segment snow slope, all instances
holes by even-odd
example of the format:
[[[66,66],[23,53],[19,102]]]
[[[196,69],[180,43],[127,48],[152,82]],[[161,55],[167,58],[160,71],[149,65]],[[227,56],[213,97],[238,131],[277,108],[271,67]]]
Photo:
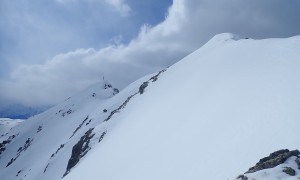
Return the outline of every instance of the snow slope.
[[[91,114],[96,114],[100,117],[106,115],[102,111],[101,106],[105,101],[115,95],[118,92],[107,82],[101,82],[75,96],[67,99],[59,105],[43,113],[30,118],[21,124],[23,126],[16,126],[7,134],[0,138],[0,146],[6,148],[3,150],[0,149],[0,180],[29,179],[29,180],[40,179],[50,179],[48,180],[60,179],[65,171],[72,148],[72,147],[90,126],[95,126],[96,119],[94,120],[88,117]],[[113,106],[113,104],[104,104],[108,106]]]
[[[167,70],[156,83],[148,87],[143,96],[133,99],[121,115],[122,120],[102,142],[86,158],[65,180],[96,179],[141,179],[145,180],[162,179],[190,179],[208,179],[212,180],[229,179],[235,178],[238,172],[243,172],[263,155],[282,148],[299,149],[299,143],[300,91],[300,36],[284,39],[271,39],[265,40],[239,39],[229,34],[221,34],[212,39],[209,43]]]
[[[191,180],[207,179],[211,180],[234,179],[240,172],[244,172],[262,156],[280,149],[299,149],[299,140],[298,136],[300,108],[300,50],[300,36],[283,39],[269,39],[263,40],[243,39],[231,34],[221,34],[216,36],[201,48],[166,70],[143,78],[133,83],[116,95],[116,91],[106,82],[100,83],[41,114],[31,118],[19,126],[12,129],[8,135],[1,137],[0,142],[9,141],[5,146],[6,150],[0,154],[0,180],[27,180],[57,180],[62,178],[66,180],[99,179],[114,180],[122,179],[139,180],[167,179],[178,180],[187,179]]]

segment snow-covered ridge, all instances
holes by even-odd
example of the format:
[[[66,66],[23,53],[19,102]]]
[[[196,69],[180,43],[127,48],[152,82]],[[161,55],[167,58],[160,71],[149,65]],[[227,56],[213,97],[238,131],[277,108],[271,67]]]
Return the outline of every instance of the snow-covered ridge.
[[[299,149],[298,139],[300,98],[298,94],[300,90],[300,51],[300,36],[284,39],[257,40],[241,38],[231,34],[223,34],[215,37],[201,48],[164,71],[141,78],[120,92],[107,82],[102,82],[66,100],[59,105],[22,123],[22,126],[16,126],[6,135],[0,138],[0,143],[5,141],[5,149],[0,156],[0,180],[57,180],[62,178],[66,180],[99,179],[115,180],[120,179],[142,180],[165,179],[179,180],[208,179],[212,180],[233,179],[239,172],[243,172],[254,164],[257,159],[280,149]]]

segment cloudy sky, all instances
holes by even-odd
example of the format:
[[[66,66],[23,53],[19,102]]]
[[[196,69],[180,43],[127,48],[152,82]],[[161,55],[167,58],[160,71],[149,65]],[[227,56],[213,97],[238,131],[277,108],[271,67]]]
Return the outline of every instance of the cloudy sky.
[[[300,0],[172,0],[42,0],[0,0],[0,106],[14,103],[31,106],[52,105],[100,80],[103,76],[115,86],[121,89],[141,76],[157,71],[174,63],[200,47],[217,33],[229,32],[256,39],[267,38],[276,38],[300,35]]]

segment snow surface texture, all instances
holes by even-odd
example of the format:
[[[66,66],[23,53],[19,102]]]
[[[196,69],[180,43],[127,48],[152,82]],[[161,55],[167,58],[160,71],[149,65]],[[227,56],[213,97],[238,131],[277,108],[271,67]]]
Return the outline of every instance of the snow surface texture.
[[[31,118],[13,129],[5,136],[0,138],[0,142],[10,140],[5,146],[6,150],[0,155],[0,180],[57,180],[62,178],[66,180],[98,179],[115,180],[123,179],[138,180],[170,179],[175,180],[187,179],[192,180],[207,179],[211,180],[234,179],[240,172],[244,172],[262,156],[280,149],[300,149],[298,136],[300,111],[300,70],[300,36],[283,39],[275,39],[257,40],[241,38],[231,34],[222,34],[216,36],[205,45],[167,70],[143,78],[133,83],[119,93],[105,82],[96,85],[41,114]]]

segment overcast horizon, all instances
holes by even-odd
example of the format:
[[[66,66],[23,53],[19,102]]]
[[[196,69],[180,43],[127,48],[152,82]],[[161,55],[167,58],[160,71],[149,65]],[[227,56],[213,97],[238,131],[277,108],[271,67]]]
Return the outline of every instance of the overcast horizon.
[[[256,0],[249,1],[223,0],[167,0],[163,1],[155,0],[146,0],[142,2],[137,0],[47,0],[42,2],[37,0],[25,0],[21,2],[16,0],[2,0],[0,6],[0,106],[12,104],[21,104],[27,106],[38,106],[53,105],[99,81],[103,76],[115,86],[121,89],[133,81],[147,74],[152,73],[171,65],[200,47],[216,34],[228,32],[255,39],[274,38],[282,38],[300,35],[300,0],[268,0],[264,1]]]

